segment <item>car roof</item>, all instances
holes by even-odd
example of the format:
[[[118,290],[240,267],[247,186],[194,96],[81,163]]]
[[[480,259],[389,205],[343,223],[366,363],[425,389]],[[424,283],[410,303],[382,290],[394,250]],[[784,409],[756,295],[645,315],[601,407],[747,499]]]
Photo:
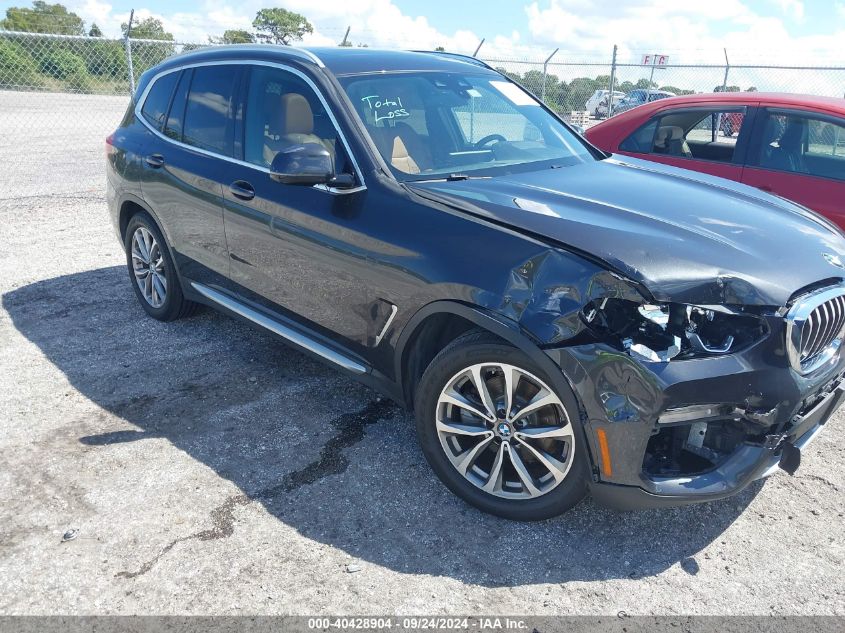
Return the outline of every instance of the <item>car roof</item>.
[[[715,92],[673,97],[669,100],[660,101],[660,108],[673,104],[682,104],[711,103],[715,101],[734,104],[753,103],[759,103],[763,105],[822,107],[826,109],[833,109],[845,114],[845,98],[827,97],[810,95],[787,93],[759,92]]]
[[[220,60],[257,59],[271,61],[295,61],[317,65],[338,76],[377,72],[408,71],[480,72],[495,73],[487,64],[469,56],[443,52],[425,51],[386,50],[361,47],[315,47],[304,48],[265,44],[246,44],[242,45],[214,46],[192,51],[170,58],[163,63],[161,67]]]
[[[337,76],[366,73],[398,71],[477,71],[481,69],[488,72],[492,70],[483,62],[472,57],[443,52],[377,49],[365,47],[321,47],[305,49],[319,58],[329,71]]]

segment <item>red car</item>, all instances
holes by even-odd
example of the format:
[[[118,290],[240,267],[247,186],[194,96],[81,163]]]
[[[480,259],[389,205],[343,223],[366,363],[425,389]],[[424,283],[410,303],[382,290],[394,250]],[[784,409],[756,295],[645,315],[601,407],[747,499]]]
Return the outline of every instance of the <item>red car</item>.
[[[795,201],[826,216],[845,230],[845,99],[788,94],[742,92],[702,94],[674,97],[640,106],[590,128],[585,135],[595,145],[609,152],[627,155],[706,173],[744,183]]]

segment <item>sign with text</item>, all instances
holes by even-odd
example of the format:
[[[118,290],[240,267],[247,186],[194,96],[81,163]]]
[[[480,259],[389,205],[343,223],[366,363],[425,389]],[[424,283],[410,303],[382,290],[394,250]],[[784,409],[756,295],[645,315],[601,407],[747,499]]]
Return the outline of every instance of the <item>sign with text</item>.
[[[667,65],[669,60],[669,56],[662,54],[644,54],[642,57],[642,65],[646,66],[650,66],[663,67]]]

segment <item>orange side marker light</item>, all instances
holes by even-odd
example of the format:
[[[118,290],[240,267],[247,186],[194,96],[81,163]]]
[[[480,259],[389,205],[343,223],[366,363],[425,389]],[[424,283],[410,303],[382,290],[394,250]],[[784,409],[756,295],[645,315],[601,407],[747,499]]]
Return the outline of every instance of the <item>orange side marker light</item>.
[[[601,460],[601,470],[604,477],[612,477],[612,466],[609,448],[606,433],[604,429],[598,429],[596,432],[599,444]]]

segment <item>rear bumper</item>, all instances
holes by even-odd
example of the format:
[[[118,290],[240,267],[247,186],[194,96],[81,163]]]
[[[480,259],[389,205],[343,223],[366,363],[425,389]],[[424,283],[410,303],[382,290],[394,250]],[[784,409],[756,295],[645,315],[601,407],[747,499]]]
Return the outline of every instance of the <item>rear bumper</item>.
[[[845,399],[845,381],[840,381],[836,387],[802,416],[794,421],[793,431],[785,434],[780,443],[770,448],[743,445],[724,465],[712,472],[701,475],[661,481],[655,493],[638,486],[619,485],[603,482],[595,482],[592,486],[591,493],[594,500],[602,505],[622,510],[631,510],[685,505],[716,500],[734,495],[755,481],[775,473],[781,466],[788,453],[793,461],[796,455],[800,464],[800,454],[825,429],[825,424]]]

